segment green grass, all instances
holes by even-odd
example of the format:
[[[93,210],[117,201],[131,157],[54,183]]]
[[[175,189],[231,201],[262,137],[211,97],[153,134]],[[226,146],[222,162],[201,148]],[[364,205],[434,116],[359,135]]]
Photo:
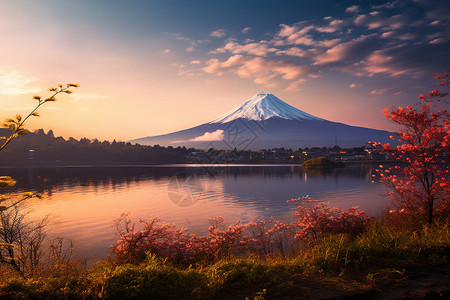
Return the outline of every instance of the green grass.
[[[343,235],[333,235],[326,237],[314,246],[295,254],[264,259],[256,256],[222,260],[210,265],[182,268],[173,265],[168,261],[149,254],[145,262],[139,265],[113,265],[107,261],[100,262],[95,266],[88,270],[57,277],[47,276],[28,278],[12,277],[4,280],[0,285],[0,299],[95,299],[99,298],[110,299],[246,299],[275,299],[285,295],[310,296],[313,289],[330,289],[334,292],[348,292],[367,289],[377,276],[403,276],[402,270],[413,264],[449,266],[450,240],[449,227],[441,225],[415,232],[401,231],[379,224],[352,240]]]

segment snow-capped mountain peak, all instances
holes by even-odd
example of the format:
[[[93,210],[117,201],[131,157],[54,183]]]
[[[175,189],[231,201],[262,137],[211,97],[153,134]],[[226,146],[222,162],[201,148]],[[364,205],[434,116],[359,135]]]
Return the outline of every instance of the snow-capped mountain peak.
[[[275,117],[290,120],[324,120],[322,119],[306,113],[288,104],[272,94],[262,93],[264,94],[258,94],[245,102],[240,106],[212,121],[209,123],[225,123],[241,118],[251,120],[260,121]]]

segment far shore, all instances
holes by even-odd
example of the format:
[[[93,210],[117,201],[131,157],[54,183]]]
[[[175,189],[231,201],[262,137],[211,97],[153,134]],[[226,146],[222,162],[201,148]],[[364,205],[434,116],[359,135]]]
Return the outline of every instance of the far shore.
[[[48,162],[34,162],[32,163],[3,163],[0,168],[18,168],[41,167],[51,168],[52,167],[85,167],[89,168],[96,167],[283,167],[294,166],[298,167],[303,165],[300,163],[296,164],[290,163],[271,162],[253,163],[240,163],[218,164],[179,163],[169,164],[143,164],[137,163],[133,164],[127,163],[83,163],[69,162],[65,163],[61,162],[60,163]],[[369,165],[390,164],[394,164],[395,162],[391,160],[351,160],[347,161],[341,161],[348,165]]]

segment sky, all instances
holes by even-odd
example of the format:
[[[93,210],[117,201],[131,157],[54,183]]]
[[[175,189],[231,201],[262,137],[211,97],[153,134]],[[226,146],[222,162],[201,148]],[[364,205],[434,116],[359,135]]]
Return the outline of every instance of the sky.
[[[0,120],[16,114],[26,114],[36,105],[33,95],[49,96],[48,88],[58,84],[77,83],[81,86],[71,95],[61,95],[56,103],[46,103],[40,111],[41,117],[32,119],[26,127],[52,129],[57,136],[106,140],[128,140],[186,129],[212,120],[261,92],[272,93],[284,101],[310,114],[332,121],[358,126],[390,130],[397,129],[380,111],[385,107],[410,105],[418,101],[418,95],[438,87],[431,73],[442,73],[450,67],[450,2],[434,0],[384,1],[280,0],[276,1],[232,0],[223,1],[141,0],[128,1],[110,0],[40,0],[0,0]]]

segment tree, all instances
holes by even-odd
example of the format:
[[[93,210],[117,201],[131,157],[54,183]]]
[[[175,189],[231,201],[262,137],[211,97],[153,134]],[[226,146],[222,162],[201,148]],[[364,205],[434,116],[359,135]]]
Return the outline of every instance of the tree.
[[[435,219],[436,214],[441,217],[449,216],[450,208],[449,194],[450,190],[448,163],[450,140],[450,129],[449,114],[444,110],[431,111],[435,106],[430,103],[424,104],[416,103],[414,107],[391,107],[382,111],[388,119],[403,126],[403,130],[395,133],[401,144],[393,148],[388,144],[383,145],[375,143],[385,152],[393,156],[400,164],[386,169],[381,166],[377,170],[380,182],[386,185],[390,188],[387,193],[393,196],[393,203],[399,210],[423,218],[430,226]],[[420,99],[431,101],[434,97],[445,98],[445,92],[432,92],[432,96],[428,97],[421,94]],[[449,77],[449,70],[445,76]]]
[[[0,140],[5,140],[0,147],[0,151],[4,149],[12,140],[20,135],[24,135],[29,132],[24,127],[24,123],[31,117],[39,117],[38,110],[45,103],[57,101],[56,96],[61,93],[71,94],[72,90],[69,89],[75,86],[75,88],[80,86],[77,84],[72,84],[68,83],[64,88],[62,84],[59,84],[57,88],[53,87],[48,90],[54,93],[52,95],[44,100],[39,96],[36,95],[32,98],[38,101],[38,102],[35,108],[24,118],[19,114],[12,118],[8,118],[3,124],[3,126],[12,130],[12,134],[8,137],[0,137]]]
[[[25,251],[25,245],[29,246],[31,250],[28,253],[28,258],[35,257],[34,263],[37,261],[38,254],[35,250],[42,242],[41,225],[30,228],[29,224],[26,226],[19,226],[22,222],[24,216],[17,213],[17,205],[22,202],[33,197],[42,198],[41,194],[27,192],[21,194],[19,198],[7,194],[0,193],[0,262],[8,263],[23,275],[23,267]],[[80,86],[77,84],[68,84],[64,87],[61,83],[58,87],[53,87],[48,90],[54,94],[44,100],[39,96],[32,96],[38,102],[35,108],[24,118],[19,114],[12,118],[8,118],[3,124],[3,127],[9,128],[12,132],[9,137],[0,137],[4,141],[0,148],[0,152],[14,139],[21,135],[27,134],[28,130],[24,128],[25,122],[31,117],[39,117],[38,109],[46,103],[56,101],[56,96],[61,93],[72,94],[71,88]],[[16,184],[15,180],[8,176],[0,176],[0,192],[5,188],[12,187]],[[19,247],[22,257],[15,257],[15,248]],[[14,213],[8,210],[14,207]],[[37,233],[37,237],[33,236]]]
[[[54,93],[49,97],[43,100],[41,96],[33,95],[33,99],[37,100],[38,102],[35,108],[24,118],[18,114],[15,117],[6,119],[2,126],[8,128],[12,131],[10,137],[0,137],[0,140],[4,140],[3,144],[0,147],[0,152],[14,139],[20,135],[24,135],[28,133],[28,130],[24,128],[25,122],[31,117],[39,117],[38,110],[45,103],[57,101],[56,96],[61,93],[71,94],[72,92],[71,88],[76,88],[80,85],[68,83],[65,87],[60,83],[57,87],[53,87],[48,90]],[[34,197],[42,197],[42,195],[28,192],[22,194],[21,198],[10,201],[12,199],[7,195],[0,194],[0,212],[8,209],[27,199]],[[15,186],[16,181],[8,176],[0,176],[0,193],[3,188]],[[7,201],[11,202],[7,205],[1,205]]]
[[[436,78],[435,79],[439,80],[438,85],[443,87],[447,89],[443,91],[440,91],[436,89],[435,89],[431,91],[427,94],[426,95],[422,94],[420,95],[419,99],[429,102],[436,100],[437,101],[442,101],[446,103],[447,104],[449,104],[448,100],[443,98],[449,95],[450,95],[450,69],[449,69],[443,74],[434,74],[432,75]]]

